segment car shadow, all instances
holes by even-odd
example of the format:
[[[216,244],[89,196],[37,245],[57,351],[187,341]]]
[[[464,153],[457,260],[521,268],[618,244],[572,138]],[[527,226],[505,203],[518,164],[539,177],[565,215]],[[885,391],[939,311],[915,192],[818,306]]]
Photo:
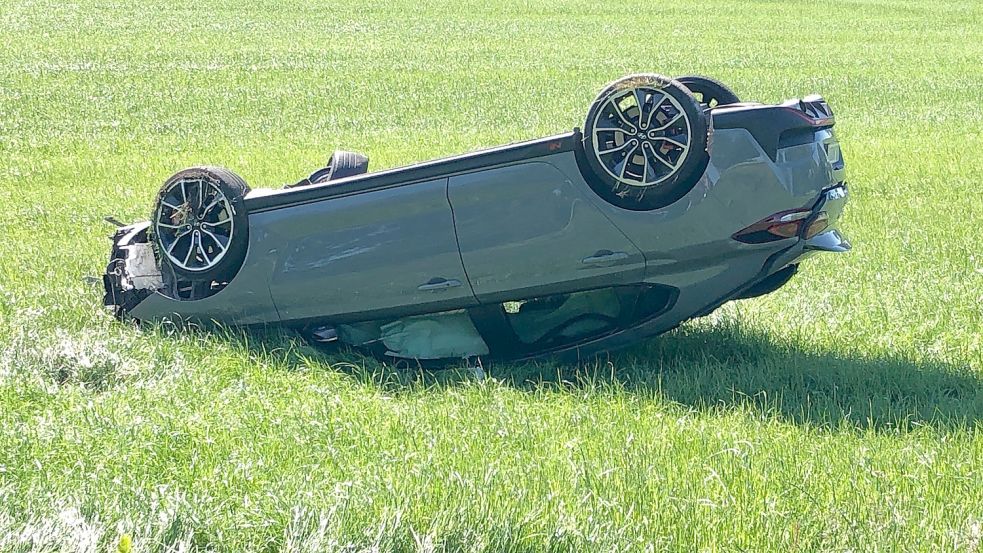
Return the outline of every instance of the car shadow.
[[[548,361],[465,365],[460,363],[439,371],[410,362],[385,363],[351,350],[325,351],[291,339],[292,347],[277,349],[293,358],[280,365],[318,371],[339,371],[364,384],[384,387],[393,394],[443,386],[475,385],[476,381],[491,379],[503,385],[529,391],[551,390],[556,393],[610,392],[661,398],[693,410],[710,413],[743,410],[793,423],[829,429],[845,426],[886,431],[908,431],[924,425],[947,430],[974,429],[983,417],[983,378],[969,366],[956,366],[940,362],[805,347],[734,323],[686,326],[627,349],[578,363]]]
[[[983,417],[983,378],[969,366],[956,366],[938,361],[802,346],[790,340],[777,340],[769,334],[752,331],[733,323],[709,328],[683,329],[648,341],[609,357],[610,367],[629,367],[614,378],[628,389],[656,393],[674,402],[701,411],[744,409],[790,422],[834,429],[843,425],[881,430],[910,430],[923,425],[947,429],[974,428]]]

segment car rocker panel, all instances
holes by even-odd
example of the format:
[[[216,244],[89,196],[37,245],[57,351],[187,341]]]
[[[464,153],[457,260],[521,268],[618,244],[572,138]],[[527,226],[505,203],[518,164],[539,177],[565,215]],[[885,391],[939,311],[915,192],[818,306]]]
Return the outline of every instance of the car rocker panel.
[[[107,303],[118,316],[149,322],[188,322],[203,325],[286,325],[319,344],[356,346],[385,357],[430,360],[488,356],[505,359],[555,354],[572,359],[627,345],[709,312],[728,301],[768,293],[782,286],[811,254],[847,251],[851,247],[836,227],[847,199],[843,161],[829,105],[818,95],[774,105],[743,103],[723,84],[703,77],[666,78],[656,75],[632,75],[607,86],[592,104],[584,130],[369,174],[367,157],[338,151],[326,166],[291,187],[250,191],[241,179],[223,168],[186,169],[164,182],[151,221],[118,228],[104,279]]]

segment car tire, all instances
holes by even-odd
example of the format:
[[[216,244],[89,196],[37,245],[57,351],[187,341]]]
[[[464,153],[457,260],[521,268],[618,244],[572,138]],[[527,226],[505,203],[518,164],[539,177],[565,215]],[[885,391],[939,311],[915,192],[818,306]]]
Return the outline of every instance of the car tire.
[[[695,75],[688,75],[677,78],[677,81],[686,87],[700,103],[708,107],[712,108],[724,105],[738,103],[741,101],[734,91],[720,81],[708,77]]]
[[[700,179],[707,166],[708,123],[704,111],[688,89],[675,80],[657,74],[639,74],[625,77],[610,84],[597,96],[588,111],[579,159],[588,182],[597,194],[610,203],[629,210],[652,210],[672,204],[688,193]]]
[[[340,150],[336,150],[329,159],[325,167],[314,172],[309,178],[311,184],[317,184],[348,177],[367,173],[369,160],[367,156],[354,152]]]
[[[207,288],[213,282],[225,283],[232,279],[238,271],[245,257],[248,244],[248,218],[243,199],[250,190],[244,180],[233,172],[219,167],[193,167],[178,172],[165,181],[158,194],[151,218],[151,238],[162,268],[170,269],[177,278]]]

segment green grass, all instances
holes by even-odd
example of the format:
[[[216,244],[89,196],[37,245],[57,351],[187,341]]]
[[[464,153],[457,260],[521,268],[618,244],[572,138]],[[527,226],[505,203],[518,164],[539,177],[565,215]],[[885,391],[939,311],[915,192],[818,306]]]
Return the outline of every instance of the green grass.
[[[447,2],[396,0],[386,3],[204,0],[193,2],[0,0],[0,551],[321,551],[978,550],[983,539],[983,272],[981,175],[983,171],[983,3],[963,1],[692,2]],[[338,146],[363,151],[381,168],[562,131],[580,125],[592,96],[608,81],[633,71],[710,74],[749,98],[771,102],[818,90],[835,108],[853,194],[842,226],[856,250],[812,261],[787,287],[768,297],[729,305],[715,315],[592,364],[485,366],[485,380],[465,369],[431,373],[385,366],[354,355],[326,358],[288,334],[186,334],[121,326],[100,308],[99,291],[81,280],[102,270],[109,244],[103,216],[144,219],[160,182],[183,166],[207,163],[232,167],[254,186],[276,186],[306,174]]]

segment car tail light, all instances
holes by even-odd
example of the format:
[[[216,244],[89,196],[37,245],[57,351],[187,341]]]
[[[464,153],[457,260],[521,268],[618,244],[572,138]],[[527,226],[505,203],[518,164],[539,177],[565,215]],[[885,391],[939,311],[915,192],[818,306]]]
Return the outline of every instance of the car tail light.
[[[813,217],[813,213],[806,209],[799,209],[780,212],[772,215],[737,232],[731,237],[741,242],[752,244],[765,243],[778,240],[800,236],[809,239],[825,230],[828,226],[828,216],[826,212],[821,212]]]

